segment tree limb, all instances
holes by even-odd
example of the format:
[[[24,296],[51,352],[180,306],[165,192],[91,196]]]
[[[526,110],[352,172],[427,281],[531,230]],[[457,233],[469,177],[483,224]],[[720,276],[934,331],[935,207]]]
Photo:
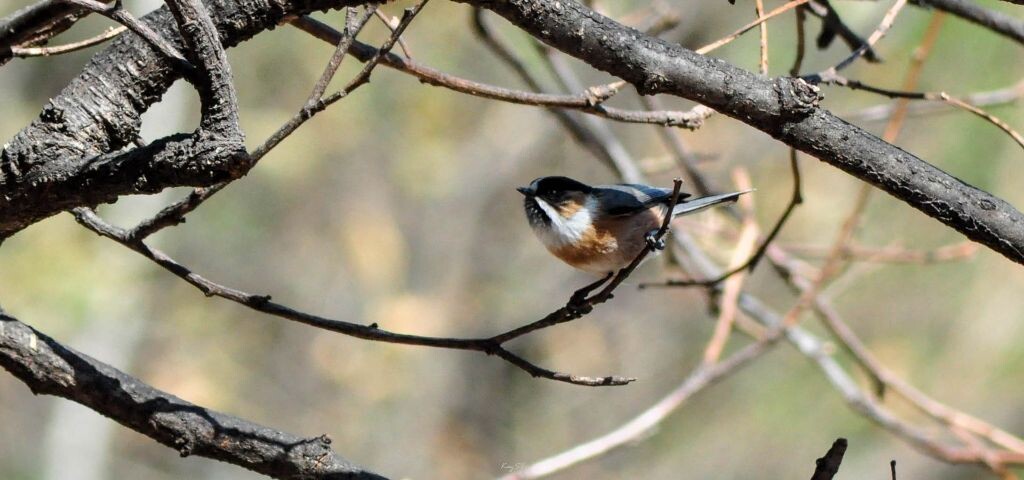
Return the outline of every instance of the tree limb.
[[[70,4],[62,0],[44,0],[25,7],[0,20],[0,67],[8,62],[13,56],[13,47],[31,47],[44,44],[51,38],[70,28],[76,21],[91,13],[82,6]]]
[[[923,7],[932,7],[949,13],[988,29],[1024,45],[1024,21],[1004,13],[984,8],[969,0],[911,0],[916,4]]]
[[[694,100],[751,125],[793,146],[880,188],[1016,262],[1024,264],[1024,216],[1008,203],[960,180],[818,107],[818,90],[791,78],[765,79],[720,60],[703,56],[623,26],[572,0],[553,2],[538,0],[460,0],[493,10],[535,37],[598,68],[631,82],[642,94],[667,93]],[[122,194],[150,192],[177,185],[205,186],[245,173],[244,165],[212,155],[213,143],[181,143],[182,137],[169,137],[158,151],[138,149],[124,155],[105,156],[129,144],[138,130],[139,116],[177,76],[164,61],[141,49],[136,38],[122,38],[96,57],[83,73],[44,109],[42,117],[17,135],[0,156],[0,239],[38,220],[70,207],[111,201]],[[219,0],[209,5],[225,44],[232,45],[292,15],[356,4],[356,0],[281,1],[279,9],[257,5],[251,0]],[[170,20],[164,11],[145,16],[144,21],[176,43],[176,35],[168,35]]]
[[[136,35],[122,35],[92,60],[78,77],[44,107],[40,117],[16,135],[0,152],[0,241],[35,221],[77,206],[113,202],[119,195],[157,192],[172,186],[207,186],[243,175],[250,167],[239,137],[220,129],[203,127],[220,123],[207,117],[193,135],[179,134],[160,139],[145,147],[121,151],[136,139],[141,125],[141,114],[160,97],[181,74]],[[356,0],[315,0],[304,2],[275,2],[273,7],[257,0],[215,0],[207,3],[222,44],[232,46],[278,24],[291,15],[361,3]],[[164,7],[139,20],[180,51],[186,50],[170,12]],[[210,113],[209,104],[204,103],[204,114]]]
[[[680,46],[647,36],[600,15],[572,0],[555,3],[538,0],[511,0],[500,2],[484,2],[480,0],[459,0],[468,3],[483,4],[542,41],[634,85],[641,94],[668,93],[693,100],[749,124],[787,144],[814,156],[883,190],[1018,263],[1024,263],[1024,215],[1007,202],[965,183],[921,159],[818,107],[818,90],[800,81],[789,78],[766,79],[717,59],[699,55]]]
[[[201,407],[154,388],[131,376],[99,361],[68,348],[37,330],[0,311],[0,365],[28,386],[33,393],[57,396],[79,403],[100,413],[179,452],[181,456],[196,455],[231,463],[279,479],[381,479],[385,478],[351,464],[331,449],[329,437],[302,438],[229,415]]]

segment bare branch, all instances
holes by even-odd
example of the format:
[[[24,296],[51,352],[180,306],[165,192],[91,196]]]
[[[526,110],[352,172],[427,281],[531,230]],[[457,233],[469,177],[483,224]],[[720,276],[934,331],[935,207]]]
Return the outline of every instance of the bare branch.
[[[959,98],[964,102],[977,107],[997,106],[1014,103],[1024,96],[1024,80],[1009,87],[988,91],[979,92],[963,95]],[[892,115],[894,108],[892,104],[885,104],[865,108],[845,115],[849,118],[866,122],[874,122],[886,120]],[[925,115],[950,112],[959,107],[946,103],[917,103],[909,106],[907,115]],[[918,93],[916,92],[902,92],[906,93]]]
[[[824,79],[835,75],[840,71],[847,67],[860,58],[870,49],[886,34],[891,27],[899,13],[907,3],[907,0],[896,0],[886,13],[878,26],[864,43],[856,49],[846,58],[837,64],[824,71],[814,74],[801,77],[807,81],[814,84],[820,83]]]
[[[354,7],[346,7],[346,20],[344,33],[339,34],[335,51],[332,55],[320,78],[316,83],[306,102],[306,109],[312,109],[322,99],[327,87],[340,65],[350,46],[369,19],[370,15],[378,12],[378,4],[371,4],[366,6],[361,17],[356,17]]]
[[[998,11],[987,9],[969,0],[910,0],[921,7],[931,7],[955,15],[992,31],[1023,45],[1024,45],[1024,20],[1012,16]]]
[[[978,246],[971,242],[962,242],[954,244],[927,250],[906,249],[898,246],[882,247],[870,247],[854,244],[847,245],[840,253],[843,258],[860,262],[911,264],[926,264],[942,262],[958,261],[970,258],[977,252]],[[807,257],[824,257],[828,253],[828,248],[823,246],[799,245],[785,245],[784,250]]]
[[[298,311],[272,301],[270,295],[256,295],[221,285],[202,277],[157,249],[153,249],[137,238],[133,238],[130,232],[107,223],[90,209],[79,208],[74,210],[75,219],[82,225],[100,235],[115,241],[147,258],[195,287],[208,296],[215,296],[232,301],[257,311],[292,321],[361,339],[391,343],[483,352],[503,359],[534,376],[585,386],[615,386],[629,384],[634,378],[615,376],[593,377],[573,375],[548,370],[531,363],[504,348],[503,344],[531,332],[581,318],[592,310],[594,306],[610,299],[613,287],[602,291],[590,298],[576,298],[589,292],[582,289],[575,294],[569,304],[530,324],[487,338],[454,338],[419,336],[392,332],[380,328],[376,325],[364,325],[330,319]],[[622,280],[632,271],[623,271]]]
[[[767,77],[769,72],[768,44],[767,23],[763,21],[759,24],[760,42],[759,73],[762,75]],[[755,0],[755,11],[757,19],[760,20],[764,15],[764,9],[763,0]]]
[[[69,4],[78,6],[109,18],[123,25],[142,38],[156,50],[188,72],[193,68],[181,53],[171,44],[157,32],[122,8],[121,3],[116,1],[114,5],[109,6],[97,0],[64,0]]]
[[[798,155],[796,149],[790,149],[790,166],[793,184],[792,194],[784,210],[758,248],[745,262],[710,279],[684,280],[669,280],[659,283],[645,283],[640,285],[641,288],[658,287],[712,287],[744,271],[753,270],[764,256],[767,250],[772,244],[798,205],[803,202],[801,177],[798,160]]]
[[[725,348],[733,328],[734,323],[738,313],[738,299],[746,278],[745,273],[738,273],[725,281],[719,303],[719,315],[712,335],[704,351],[703,362],[707,364],[712,364],[717,362]],[[751,196],[747,196],[740,199],[740,205],[743,211],[743,221],[739,238],[730,263],[740,267],[753,252],[758,238],[758,228],[753,209],[753,200]],[[749,176],[744,172],[743,176],[737,175],[736,187],[740,190],[751,190]]]
[[[236,417],[201,407],[154,388],[131,376],[99,361],[68,348],[35,329],[0,311],[0,365],[28,386],[33,393],[58,396],[81,404],[177,451],[183,456],[196,455],[230,463],[279,479],[381,479],[385,478],[349,463],[330,448],[331,441],[326,435],[312,438],[302,438]]]
[[[525,480],[545,477],[591,459],[597,458],[623,446],[629,445],[648,436],[658,425],[681,407],[694,395],[741,369],[770,349],[781,336],[778,331],[748,345],[721,361],[714,364],[701,364],[692,371],[682,383],[654,404],[619,427],[605,434],[529,465],[523,469],[505,476],[499,480]]]
[[[792,0],[778,7],[765,15],[761,16],[756,20],[742,27],[731,34],[707,45],[694,50],[697,54],[706,54],[733,41],[744,33],[791,9],[798,7],[808,2],[810,0]]]
[[[837,36],[843,40],[851,51],[855,51],[865,45],[865,41],[856,34],[851,28],[846,25],[828,0],[816,0],[807,4],[801,11],[809,12],[823,21],[821,31],[816,40],[816,46],[820,49],[827,48]],[[881,60],[869,45],[863,55],[868,62],[880,62]]]
[[[686,112],[662,110],[654,111],[641,111],[625,110],[607,106],[603,103],[618,93],[619,87],[614,84],[589,87],[579,94],[568,95],[526,92],[477,82],[448,74],[418,63],[410,59],[387,53],[378,60],[381,64],[410,74],[427,84],[475,96],[517,104],[567,108],[625,123],[656,124],[693,130],[702,126],[704,119],[712,113],[702,106]],[[293,25],[325,41],[336,44],[341,34],[329,26],[309,17],[302,17],[292,21]],[[349,48],[348,52],[360,60],[366,62],[372,59],[377,50],[356,40]]]
[[[374,11],[374,15],[393,33],[401,20],[397,17],[389,17],[380,9],[378,8]],[[412,58],[411,50],[401,36],[399,36],[398,43],[404,55],[408,58]]]
[[[824,456],[816,460],[816,468],[810,480],[831,480],[837,474],[847,447],[847,441],[843,438],[838,438]]]
[[[800,81],[786,78],[766,79],[655,38],[645,37],[589,10],[573,0],[560,2],[561,9],[543,8],[531,0],[510,0],[500,3],[487,3],[489,7],[538,38],[601,69],[630,82],[643,94],[669,93],[693,100],[763,130],[781,141],[817,157],[884,190],[923,212],[1017,262],[1024,262],[1024,215],[1009,204],[961,181],[920,159],[831,114],[817,106],[819,92]],[[574,34],[581,29],[587,31],[600,30],[604,35],[579,37]],[[713,71],[715,75],[702,74]]]
[[[14,48],[28,48],[45,44],[49,39],[65,31],[90,12],[88,9],[60,0],[43,0],[25,7],[0,20],[0,67],[11,60]]]
[[[27,47],[15,46],[10,48],[11,54],[15,57],[23,58],[41,56],[53,56],[76,51],[100,44],[126,31],[128,27],[122,26],[117,28],[112,27],[100,34],[84,40],[63,45],[48,47]]]

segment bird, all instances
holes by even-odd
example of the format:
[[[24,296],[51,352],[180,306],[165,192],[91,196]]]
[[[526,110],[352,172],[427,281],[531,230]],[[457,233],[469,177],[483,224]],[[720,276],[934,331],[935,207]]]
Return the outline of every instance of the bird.
[[[516,188],[524,197],[524,207],[527,219],[533,231],[549,252],[572,267],[597,276],[608,276],[626,267],[649,245],[655,250],[662,250],[665,244],[654,235],[661,226],[672,196],[673,190],[640,184],[589,185],[564,176],[546,176],[535,179],[528,186]],[[673,217],[694,213],[719,204],[734,201],[749,190],[694,198],[681,191],[672,210]]]

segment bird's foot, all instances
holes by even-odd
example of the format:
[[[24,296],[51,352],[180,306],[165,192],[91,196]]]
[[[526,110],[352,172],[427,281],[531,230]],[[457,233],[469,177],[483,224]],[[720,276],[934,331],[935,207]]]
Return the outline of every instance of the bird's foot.
[[[648,246],[653,250],[660,251],[666,249],[666,244],[664,238],[658,238],[658,230],[653,230],[645,233],[645,240]]]

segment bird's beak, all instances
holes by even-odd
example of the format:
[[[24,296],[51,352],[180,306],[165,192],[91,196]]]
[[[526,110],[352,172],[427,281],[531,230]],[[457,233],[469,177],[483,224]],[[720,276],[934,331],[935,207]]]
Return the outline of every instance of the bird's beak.
[[[534,191],[534,190],[528,187],[519,187],[515,189],[525,196],[533,196],[535,192]]]

